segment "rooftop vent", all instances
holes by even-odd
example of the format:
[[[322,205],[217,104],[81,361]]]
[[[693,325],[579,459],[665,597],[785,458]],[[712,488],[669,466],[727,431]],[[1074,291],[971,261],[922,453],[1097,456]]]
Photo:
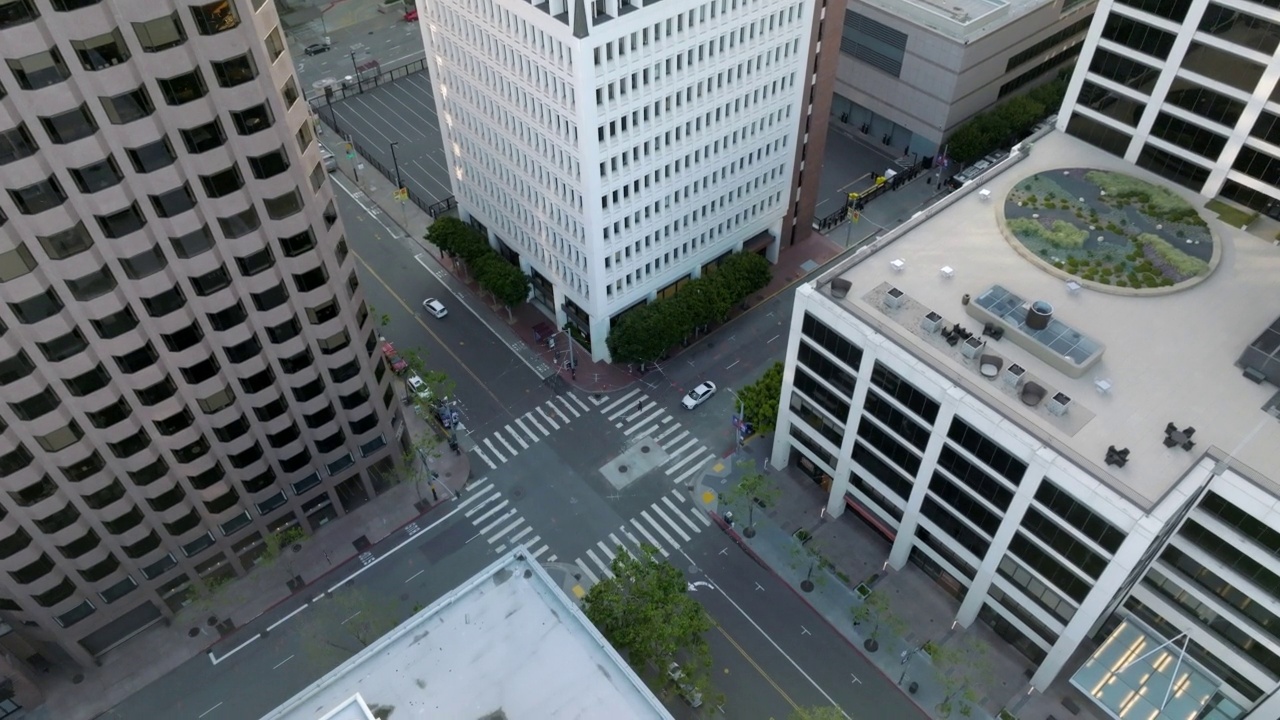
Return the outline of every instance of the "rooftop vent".
[[[1046,406],[1050,413],[1059,416],[1063,416],[1067,414],[1069,406],[1071,402],[1071,398],[1063,393],[1057,392],[1050,400]]]
[[[1023,367],[1015,363],[1010,365],[1004,372],[1002,379],[1005,384],[1015,388],[1021,383],[1026,372]]]
[[[1046,328],[1052,318],[1053,308],[1051,304],[1045,301],[1034,301],[1029,305],[1025,322],[1026,326],[1033,330],[1042,330]]]
[[[895,287],[890,287],[886,292],[884,303],[886,307],[893,308],[900,308],[903,302],[904,294],[901,290]]]
[[[830,282],[830,290],[832,297],[839,299],[846,297],[852,286],[851,281],[843,278],[836,278]]]
[[[968,337],[961,347],[962,355],[967,358],[972,359],[978,356],[985,346],[985,342],[975,337]]]
[[[921,319],[921,326],[927,333],[935,333],[939,331],[943,321],[941,316],[935,312],[931,311]]]
[[[1108,466],[1124,467],[1127,463],[1130,452],[1128,448],[1118,449],[1112,444],[1107,451],[1105,461]]]

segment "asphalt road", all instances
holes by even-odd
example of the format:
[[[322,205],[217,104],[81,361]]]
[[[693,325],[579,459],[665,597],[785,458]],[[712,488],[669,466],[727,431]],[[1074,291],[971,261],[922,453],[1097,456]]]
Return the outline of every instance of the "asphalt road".
[[[329,35],[332,43],[329,51],[312,56],[304,55],[304,46],[315,41],[314,37],[289,38],[290,49],[300,84],[308,98],[317,92],[318,84],[328,80],[342,81],[347,75],[354,75],[353,53],[357,64],[376,59],[384,70],[422,59],[424,55],[421,35],[417,24],[405,22],[397,16],[388,15],[382,23],[367,24],[336,30]]]

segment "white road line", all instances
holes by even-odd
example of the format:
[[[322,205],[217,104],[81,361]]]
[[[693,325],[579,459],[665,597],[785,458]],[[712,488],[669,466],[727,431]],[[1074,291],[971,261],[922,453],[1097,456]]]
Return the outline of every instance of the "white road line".
[[[455,509],[457,511],[471,504],[482,497],[486,497],[486,493],[494,490],[494,486],[486,482],[488,478],[482,478],[469,486],[470,492],[468,497],[459,503]],[[464,516],[469,516],[471,512],[467,512]]]
[[[639,521],[633,518],[629,521],[636,529],[640,533],[646,538],[648,544],[657,548],[664,557],[670,556],[668,552]]]
[[[519,543],[524,536],[532,532],[532,525],[526,525],[523,530],[516,534],[511,536],[509,541],[514,544]]]
[[[609,568],[609,563],[603,562],[597,557],[592,549],[588,549],[586,552],[587,556],[599,567],[603,575],[609,577],[614,576]]]
[[[553,554],[548,557],[547,562],[552,563],[556,562],[558,556]],[[548,548],[545,546],[539,550],[539,554],[540,553]],[[534,558],[536,559],[537,557],[535,554]]]
[[[425,572],[425,570],[420,570],[408,578],[404,581],[404,585],[411,581]]]
[[[646,425],[665,412],[663,408],[658,408],[656,411],[646,418],[638,422],[628,429],[624,431],[624,435],[629,435],[642,427]]]
[[[633,440],[638,440],[647,437],[660,428],[660,425],[647,425],[642,431],[636,434]]]
[[[701,528],[699,527],[673,503],[669,497],[663,497],[662,502],[670,508],[674,512],[677,517],[686,522],[695,533],[701,532]]]
[[[604,541],[598,541],[597,545],[605,556],[611,561],[617,556],[607,546]],[[610,536],[615,544],[615,548],[618,542],[616,537]]]
[[[562,411],[554,401],[548,401],[546,404],[558,415],[564,424],[568,424],[570,422],[570,418]],[[576,411],[573,415],[577,416]],[[562,398],[560,402],[564,402]]]
[[[560,426],[540,405],[536,410],[551,426],[553,430],[558,430]]]
[[[480,510],[489,503],[496,500],[501,497],[501,493],[494,493],[483,497],[483,500],[473,508],[465,513],[463,517],[469,517]],[[473,501],[492,488],[492,485],[475,492],[467,499]]]
[[[641,515],[650,526],[660,535],[670,543],[673,549],[679,549],[679,544],[666,531],[663,526],[655,521],[649,516],[647,511],[642,511]]]
[[[531,553],[531,557],[535,560],[539,558],[541,554],[545,553],[549,548],[547,545],[544,545]],[[526,546],[531,545],[539,539],[535,537],[535,539],[526,544]]]
[[[675,479],[674,477],[673,484],[680,484],[691,476],[698,472],[703,468],[703,464],[695,464]]]
[[[550,434],[537,420],[531,412],[524,414],[521,419],[526,420],[541,433],[544,437]]]
[[[686,542],[691,541],[691,536],[684,532],[680,525],[665,515],[665,514],[656,503],[649,508],[659,517],[663,519],[670,528],[671,528]]]
[[[524,523],[524,519],[518,515],[514,521],[493,535],[488,541],[491,545],[493,543],[520,525]]]
[[[601,408],[601,412],[607,415],[610,411],[627,401],[640,392],[641,391],[637,388],[626,394],[606,407]]]
[[[638,549],[641,543],[631,534],[625,525],[620,527],[619,532],[633,545]],[[634,555],[635,551],[628,548],[628,552]],[[610,538],[614,537],[611,533]]]
[[[215,710],[222,705],[226,701],[223,701],[218,703],[199,715],[198,718],[203,718],[207,715]]]
[[[667,449],[678,443],[690,434],[688,430],[684,430],[678,435],[663,444],[663,449]],[[673,430],[679,427],[678,425],[672,428]]]
[[[483,514],[472,520],[473,525],[478,525],[483,522],[496,513],[502,511],[509,505],[509,501],[503,499],[501,502],[495,505]]]
[[[706,512],[695,506],[691,506],[688,513],[701,522],[706,526],[710,526],[712,523]],[[671,494],[679,500],[688,500],[677,490],[672,490]]]
[[[507,549],[507,545],[503,544],[494,548],[495,553],[501,554]]]
[[[529,437],[534,442],[540,440],[540,437],[535,434],[526,427],[522,421],[522,418],[516,418],[514,421]]]
[[[494,435],[502,444],[507,450],[510,456],[514,457],[518,452],[511,444],[506,441],[500,433],[495,433]]]
[[[496,446],[493,444],[491,439],[486,438],[484,441],[485,444],[497,459],[501,463],[505,463],[506,459],[498,450]]]
[[[274,666],[272,670],[277,669],[287,662],[295,657],[295,655],[291,655],[286,658],[279,663]]]
[[[654,440],[660,442],[667,436],[674,432],[681,427],[681,423],[676,423],[665,430],[659,435],[655,436]],[[669,415],[663,422],[667,422],[671,419]]]
[[[702,463],[709,459],[705,456],[700,455],[708,451],[705,446],[701,446],[698,450],[690,454],[678,463],[674,465],[666,471],[665,475],[671,475],[678,471],[680,468],[692,461],[702,457]]]
[[[271,625],[267,629],[268,632],[273,630],[299,613],[303,610],[308,607],[309,603],[306,603],[301,606]]]
[[[522,448],[523,449],[528,449],[529,445],[521,438],[520,434],[513,429],[509,423],[505,428]]]
[[[478,445],[473,448],[473,452],[480,456],[483,461],[492,469],[496,470],[497,466],[494,462],[487,457]]]
[[[518,510],[515,508],[511,508],[511,509],[483,528],[479,531],[481,535],[487,534],[494,528],[518,514]]]
[[[573,407],[572,402],[565,400],[563,395],[556,398],[556,400],[559,400],[566,410],[570,411],[576,418],[581,418],[582,414],[577,411],[577,407]]]
[[[581,559],[578,559],[574,561],[587,577],[590,578],[593,584],[599,583],[599,579]]]
[[[642,395],[636,402],[634,408],[630,403],[630,401],[619,410],[608,416],[608,421],[617,421],[620,417],[624,421],[629,421],[631,416],[642,412],[646,404],[646,396]]]
[[[673,458],[684,454],[690,448],[698,443],[698,439],[694,437],[688,440],[685,444],[674,450],[670,450],[670,446],[679,442],[679,439],[673,441],[664,447],[668,452],[669,457]]]

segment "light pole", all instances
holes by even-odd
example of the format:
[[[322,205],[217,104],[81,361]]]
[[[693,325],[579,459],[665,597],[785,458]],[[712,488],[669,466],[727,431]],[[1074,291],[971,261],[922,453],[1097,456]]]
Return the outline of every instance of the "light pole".
[[[400,172],[398,168],[398,163],[395,149],[398,144],[398,141],[392,141],[390,144],[390,149],[392,157],[397,186],[397,190],[403,189],[403,185]]]
[[[736,416],[737,421],[732,423],[735,434],[736,448],[740,449],[743,443],[742,432],[745,427],[745,404],[740,397],[732,388],[726,387],[725,389],[736,399],[738,412]]]
[[[361,74],[355,56],[356,54],[354,50],[349,53],[353,64],[353,69],[357,82],[359,92],[363,93]]]

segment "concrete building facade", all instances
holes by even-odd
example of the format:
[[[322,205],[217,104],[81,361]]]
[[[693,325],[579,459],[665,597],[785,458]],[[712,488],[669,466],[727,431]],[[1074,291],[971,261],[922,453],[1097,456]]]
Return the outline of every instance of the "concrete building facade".
[[[815,4],[790,0],[710,0],[696,4],[639,0],[555,0],[541,4],[512,0],[431,0],[421,5],[422,31],[456,199],[463,217],[481,226],[498,249],[532,278],[533,300],[588,341],[594,359],[608,358],[605,342],[612,320],[630,308],[672,293],[734,250],[759,251],[774,259],[794,201],[792,186],[800,126],[807,114],[809,89],[814,79],[810,52]]]
[[[1037,141],[1029,158],[1017,153],[1004,173],[959,193],[878,251],[857,255],[797,290],[771,462],[776,468],[794,464],[829,490],[827,513],[839,515],[849,510],[884,537],[887,566],[901,568],[909,560],[925,570],[955,602],[955,619],[962,626],[980,619],[1027,656],[1035,668],[1028,692],[1067,679],[1118,717],[1116,702],[1174,699],[1195,707],[1179,717],[1280,717],[1280,410],[1275,409],[1274,390],[1242,377],[1236,360],[1255,335],[1274,321],[1280,261],[1270,247],[1216,223],[1216,270],[1196,286],[1160,296],[1096,292],[1047,272],[1012,246],[991,208],[1021,180],[1037,172],[1097,167],[1159,180],[1060,132]],[[1058,322],[1052,343],[1022,337],[1034,301]],[[1135,657],[1171,650],[1157,672],[1133,679]],[[968,325],[972,341],[945,342],[941,331]]]
[[[832,119],[912,160],[936,156],[946,138],[957,126],[1001,101],[1046,82],[1072,63],[1080,52],[1095,4],[1094,0],[974,0],[935,2],[924,0],[849,0],[845,15],[839,65],[831,109]]]
[[[1266,0],[1101,0],[1058,120],[1058,128],[1209,197],[1221,196],[1280,219],[1280,46],[1280,4]]]
[[[251,568],[269,534],[301,525],[307,532],[375,495],[371,467],[390,458],[396,404],[319,150],[273,3],[262,0],[0,0],[0,168],[0,433],[0,643],[9,658],[33,670],[49,664],[89,665],[112,647],[181,608],[192,595]]]

